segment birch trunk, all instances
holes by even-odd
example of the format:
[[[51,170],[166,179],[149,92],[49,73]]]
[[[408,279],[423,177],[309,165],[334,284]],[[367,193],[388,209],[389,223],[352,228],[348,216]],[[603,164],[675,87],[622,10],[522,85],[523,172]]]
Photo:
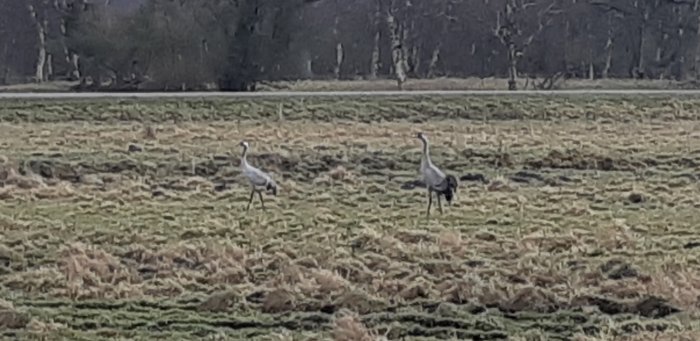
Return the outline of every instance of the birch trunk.
[[[517,90],[517,53],[515,43],[511,41],[508,44],[508,63],[509,61],[508,74],[509,78],[508,83],[508,90]]]
[[[605,79],[609,77],[609,73],[611,68],[612,62],[613,45],[614,41],[613,39],[614,35],[613,26],[613,17],[612,13],[608,15],[608,25],[609,25],[607,33],[607,39],[605,47],[606,54],[605,65],[600,76]]]
[[[374,44],[372,52],[370,70],[370,79],[376,79],[379,73],[380,67],[380,43],[381,37],[380,32],[378,29],[375,34],[374,40]]]
[[[648,7],[643,4],[644,8],[643,9],[642,20],[640,24],[639,31],[640,37],[639,41],[638,52],[637,71],[634,78],[643,78],[644,73],[645,69],[645,61],[644,54],[646,46],[646,33],[647,23],[649,18],[649,14]],[[639,8],[640,4],[640,0],[636,0],[634,4],[635,8]]]
[[[427,77],[430,78],[435,78],[438,63],[440,59],[440,54],[442,45],[441,41],[438,41],[437,44],[432,53],[428,69]]]
[[[339,16],[338,0],[336,0],[335,3],[334,24],[333,31],[333,35],[336,42],[335,55],[336,53],[336,61],[334,69],[334,75],[336,80],[341,79],[341,71],[344,58],[344,51],[342,42],[340,40],[339,32],[340,14]]]
[[[645,65],[644,54],[646,39],[646,29],[643,23],[639,30],[640,32],[639,50],[638,53],[639,53],[637,67],[636,65],[637,70],[635,78],[643,78],[644,68]]]
[[[376,4],[375,21],[375,32],[372,52],[370,64],[370,79],[376,79],[379,73],[380,67],[380,58],[381,26],[382,15],[381,14],[381,0],[377,0]]]
[[[334,73],[335,77],[337,80],[341,79],[341,69],[343,62],[344,58],[344,54],[343,47],[342,43],[338,42],[336,46],[336,65],[334,69]]]
[[[391,42],[393,67],[395,76],[396,76],[397,86],[399,90],[403,90],[403,85],[407,78],[405,66],[406,65],[405,58],[402,47],[401,34],[401,26],[397,21],[394,14],[390,8],[387,15],[387,21],[389,29]]]
[[[80,65],[79,60],[79,55],[75,53],[71,53],[70,65],[72,70],[71,77],[72,80],[78,80],[82,78],[79,66]]]
[[[73,57],[72,53],[69,49],[67,43],[67,34],[66,21],[65,16],[61,16],[59,30],[60,28],[60,42],[63,54],[63,59],[65,63],[66,67],[66,78],[70,80],[75,80],[79,79],[79,72],[77,69],[76,64],[73,63]],[[64,0],[59,1],[54,1],[54,7],[57,11],[61,12],[65,12],[69,11],[67,2]]]
[[[33,20],[37,36],[37,54],[35,66],[35,82],[39,83],[44,81],[45,79],[44,69],[46,64],[47,53],[46,44],[46,33],[45,29],[46,21],[39,18],[36,8],[31,4],[29,4],[28,7],[30,15]]]
[[[411,37],[415,24],[411,11],[412,6],[409,0],[405,1],[405,8],[403,17],[400,23],[400,39],[402,52],[403,68],[408,73],[415,73],[415,60],[413,60],[413,42]]]
[[[46,76],[46,80],[52,80],[53,78],[53,55],[50,53],[48,53],[46,59],[46,73],[45,78]]]

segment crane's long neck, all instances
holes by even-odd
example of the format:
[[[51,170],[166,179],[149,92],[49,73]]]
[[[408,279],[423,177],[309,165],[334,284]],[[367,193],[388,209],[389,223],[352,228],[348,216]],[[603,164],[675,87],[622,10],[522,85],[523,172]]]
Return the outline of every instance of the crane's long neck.
[[[241,158],[241,166],[243,167],[247,167],[248,165],[247,161],[247,157],[248,147],[246,146],[244,146]]]
[[[421,140],[423,143],[423,150],[422,154],[421,163],[423,165],[427,165],[431,164],[430,156],[429,151],[429,144],[427,140],[428,139],[422,138]]]

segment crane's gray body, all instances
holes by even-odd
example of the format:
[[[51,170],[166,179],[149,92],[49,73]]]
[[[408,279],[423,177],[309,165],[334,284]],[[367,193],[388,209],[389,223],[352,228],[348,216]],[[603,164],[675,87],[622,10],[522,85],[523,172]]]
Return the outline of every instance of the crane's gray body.
[[[423,133],[418,133],[417,136],[423,143],[423,150],[421,159],[420,172],[422,176],[422,180],[427,189],[429,198],[427,215],[429,216],[432,203],[432,193],[435,192],[437,196],[439,210],[442,214],[441,198],[439,197],[443,194],[450,205],[458,185],[455,176],[447,175],[432,163],[429,152],[429,143],[427,138]]]
[[[241,171],[243,175],[247,178],[251,186],[251,193],[248,205],[246,210],[248,210],[255,194],[257,192],[259,196],[263,209],[265,209],[262,194],[263,191],[268,191],[277,196],[277,187],[276,183],[271,176],[259,169],[250,165],[247,161],[247,153],[249,146],[247,142],[243,141],[240,145],[244,148],[240,163]]]

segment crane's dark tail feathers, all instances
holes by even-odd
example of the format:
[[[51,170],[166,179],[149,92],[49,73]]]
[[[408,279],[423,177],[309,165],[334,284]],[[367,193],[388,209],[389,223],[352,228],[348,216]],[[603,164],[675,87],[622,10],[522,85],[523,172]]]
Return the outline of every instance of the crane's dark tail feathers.
[[[439,187],[444,189],[438,192],[444,196],[448,203],[451,203],[454,197],[454,195],[457,191],[458,183],[457,179],[451,175],[447,175]]]
[[[270,192],[275,196],[277,196],[277,187],[275,183],[269,182],[266,187],[266,190]]]

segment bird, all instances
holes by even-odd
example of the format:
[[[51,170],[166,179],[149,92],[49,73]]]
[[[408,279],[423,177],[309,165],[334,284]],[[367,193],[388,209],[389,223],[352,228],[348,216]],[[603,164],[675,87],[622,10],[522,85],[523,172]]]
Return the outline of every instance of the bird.
[[[429,143],[427,137],[421,131],[415,136],[422,141],[423,145],[422,155],[421,159],[420,172],[422,176],[422,180],[426,187],[428,192],[428,202],[427,215],[429,218],[432,201],[432,195],[434,191],[437,197],[438,205],[440,213],[443,213],[441,202],[441,196],[444,196],[449,205],[451,205],[454,195],[457,191],[458,183],[456,178],[452,175],[447,175],[431,162],[429,150]]]
[[[244,176],[248,179],[252,189],[246,211],[248,211],[253,200],[255,192],[257,192],[260,199],[263,211],[265,211],[264,200],[263,202],[262,192],[265,191],[277,197],[277,185],[271,176],[257,168],[250,165],[247,161],[247,155],[249,148],[249,143],[245,141],[241,141],[239,145],[243,147],[243,152],[241,157],[240,164],[241,170]]]

